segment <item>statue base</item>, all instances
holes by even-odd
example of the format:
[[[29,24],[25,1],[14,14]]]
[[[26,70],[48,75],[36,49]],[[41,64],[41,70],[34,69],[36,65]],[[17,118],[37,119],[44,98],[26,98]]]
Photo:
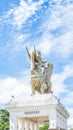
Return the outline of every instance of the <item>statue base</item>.
[[[42,94],[24,97],[20,99],[15,99],[15,98],[11,100],[10,101],[7,105],[6,103],[6,109],[9,111],[10,115],[10,130],[39,130],[39,126],[43,125],[44,124],[49,123],[49,127],[48,130],[67,130],[67,120],[69,116],[69,114],[65,108],[60,102],[57,98],[57,97],[54,96],[52,92],[51,94]]]

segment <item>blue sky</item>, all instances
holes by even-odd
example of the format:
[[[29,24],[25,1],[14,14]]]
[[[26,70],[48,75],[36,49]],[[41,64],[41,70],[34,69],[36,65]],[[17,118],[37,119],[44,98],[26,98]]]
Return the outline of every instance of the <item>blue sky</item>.
[[[52,90],[54,91],[54,95],[56,95],[61,101],[71,114],[72,119],[73,117],[73,1],[71,0],[16,0],[18,1],[10,0],[4,0],[0,1],[0,54],[0,93],[1,91],[0,98],[0,104],[3,104],[7,102],[11,97],[11,95],[15,95],[17,97],[25,95],[31,93],[29,81],[30,73],[30,66],[28,57],[26,51],[26,46],[28,47],[31,52],[33,50],[33,46],[35,45],[37,49],[41,51],[42,56],[43,60],[46,60],[51,63],[55,65],[54,66],[52,77]]]

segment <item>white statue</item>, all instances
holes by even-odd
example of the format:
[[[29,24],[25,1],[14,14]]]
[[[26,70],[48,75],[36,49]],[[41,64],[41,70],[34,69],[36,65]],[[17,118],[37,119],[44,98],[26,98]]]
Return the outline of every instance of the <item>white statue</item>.
[[[53,67],[53,65],[49,63],[47,63],[47,62],[42,60],[41,55],[41,53],[35,49],[35,48],[34,46],[34,51],[30,54],[27,48],[26,49],[30,60],[31,66],[31,74],[30,81],[32,89],[32,93],[34,96],[35,92],[36,91],[42,94],[46,93],[50,93],[51,92],[51,88],[52,84],[50,80],[51,78]]]

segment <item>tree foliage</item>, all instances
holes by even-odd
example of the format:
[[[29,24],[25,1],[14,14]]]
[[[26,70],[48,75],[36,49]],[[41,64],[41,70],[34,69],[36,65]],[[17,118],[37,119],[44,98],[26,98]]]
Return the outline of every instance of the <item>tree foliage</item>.
[[[41,128],[40,126],[40,130],[48,130],[49,126],[49,124],[44,124]]]
[[[9,112],[8,114],[7,110],[2,110],[4,109],[0,110],[0,130],[9,130]]]

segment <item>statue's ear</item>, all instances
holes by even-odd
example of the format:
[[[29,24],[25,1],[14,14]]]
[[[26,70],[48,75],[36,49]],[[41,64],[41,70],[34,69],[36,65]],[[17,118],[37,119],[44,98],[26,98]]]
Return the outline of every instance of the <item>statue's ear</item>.
[[[27,47],[26,46],[26,50],[29,58],[30,60],[30,54]]]

